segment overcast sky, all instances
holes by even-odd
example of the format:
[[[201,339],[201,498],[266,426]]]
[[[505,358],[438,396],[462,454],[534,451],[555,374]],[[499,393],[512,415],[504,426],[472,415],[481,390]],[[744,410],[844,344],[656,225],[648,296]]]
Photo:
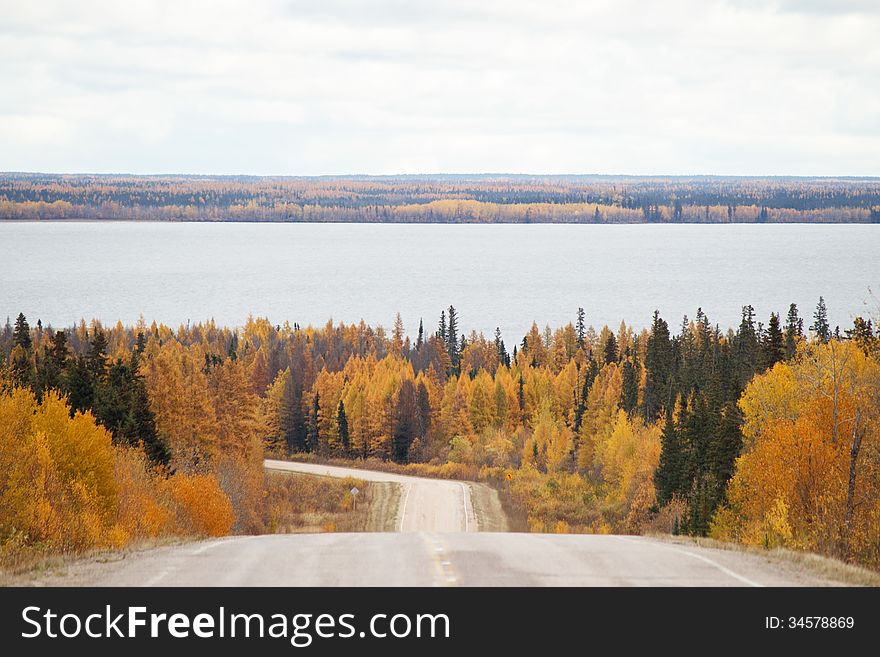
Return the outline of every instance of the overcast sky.
[[[459,172],[861,175],[880,175],[880,0],[280,0],[194,1],[0,0],[0,170],[73,172],[310,174]]]

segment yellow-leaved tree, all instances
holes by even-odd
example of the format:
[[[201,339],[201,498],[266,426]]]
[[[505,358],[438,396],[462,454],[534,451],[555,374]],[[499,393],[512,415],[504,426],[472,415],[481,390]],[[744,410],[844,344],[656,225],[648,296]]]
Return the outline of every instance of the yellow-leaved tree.
[[[808,549],[874,566],[880,565],[880,449],[880,364],[852,341],[832,340],[801,345],[793,362],[779,364],[750,383],[739,402],[744,415],[745,445],[728,490],[728,503],[717,512],[710,533],[719,538],[733,538],[748,544]]]

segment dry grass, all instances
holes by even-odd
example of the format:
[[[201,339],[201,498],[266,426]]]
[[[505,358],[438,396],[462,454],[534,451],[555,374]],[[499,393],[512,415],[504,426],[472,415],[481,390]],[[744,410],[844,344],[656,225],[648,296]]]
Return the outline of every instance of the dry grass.
[[[655,539],[682,545],[696,545],[702,547],[744,553],[771,559],[783,565],[799,569],[816,577],[846,585],[880,587],[880,573],[855,565],[812,553],[779,548],[770,550],[734,543],[724,542],[702,537],[676,536],[658,533],[649,533],[645,535]]]
[[[72,563],[91,561],[99,563],[109,563],[123,560],[134,554],[161,547],[178,545],[189,542],[192,538],[168,536],[135,540],[122,548],[104,548],[87,550],[80,552],[61,553],[37,548],[18,552],[15,558],[9,557],[0,568],[0,586],[31,586],[49,576],[63,575]]]
[[[267,495],[265,500],[267,517],[267,533],[361,532],[366,531],[388,531],[387,522],[393,525],[397,507],[398,486],[349,478],[343,479],[283,472],[270,472],[266,476]],[[351,494],[351,490],[356,487],[359,491],[356,497]]]
[[[468,484],[470,489],[470,497],[477,525],[478,531],[485,532],[506,532],[510,530],[507,516],[504,511],[497,490],[485,484],[474,483]]]

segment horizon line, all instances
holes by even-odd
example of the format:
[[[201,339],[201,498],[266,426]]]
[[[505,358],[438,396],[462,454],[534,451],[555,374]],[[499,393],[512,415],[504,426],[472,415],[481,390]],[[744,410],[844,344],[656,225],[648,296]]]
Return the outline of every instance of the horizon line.
[[[475,171],[450,171],[407,173],[332,173],[310,174],[284,173],[252,173],[164,172],[136,173],[117,171],[35,171],[5,170],[0,172],[0,176],[110,176],[153,178],[163,177],[250,178],[329,179],[360,178],[421,178],[444,177],[493,177],[526,178],[645,178],[653,179],[674,178],[764,179],[843,180],[880,180],[880,175],[828,174],[813,175],[784,173],[766,174],[676,173],[597,173],[593,172],[569,173],[508,172],[494,171],[479,172]]]

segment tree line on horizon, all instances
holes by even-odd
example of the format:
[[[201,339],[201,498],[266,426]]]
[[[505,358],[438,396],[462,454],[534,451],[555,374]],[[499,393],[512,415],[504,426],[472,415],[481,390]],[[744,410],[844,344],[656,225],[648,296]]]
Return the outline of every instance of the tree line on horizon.
[[[880,223],[880,179],[787,178],[483,176],[293,178],[233,176],[151,176],[24,174],[0,173],[0,220],[58,220],[62,219],[168,221],[430,223],[864,223]]]
[[[3,404],[30,417],[43,405],[65,404],[71,419],[107,433],[115,448],[138,454],[156,492],[177,476],[197,498],[198,485],[221,493],[233,514],[228,522],[214,492],[209,525],[235,531],[259,531],[264,522],[261,455],[376,460],[440,476],[480,478],[496,483],[531,531],[628,532],[662,531],[712,536],[751,544],[809,549],[878,567],[880,556],[880,335],[870,320],[857,318],[849,330],[831,329],[823,298],[807,328],[795,304],[759,323],[751,306],[744,306],[739,326],[723,331],[700,310],[675,330],[656,312],[649,328],[637,332],[622,322],[617,330],[589,327],[583,308],[566,326],[532,330],[510,348],[497,329],[493,336],[464,332],[455,307],[443,310],[433,331],[420,324],[412,341],[398,315],[390,331],[362,323],[304,327],[251,318],[240,330],[205,322],[172,329],[161,324],[106,327],[95,321],[63,330],[29,325],[23,314],[0,331]],[[2,453],[21,446],[8,436],[0,445],[0,495],[15,509],[15,490]],[[38,522],[32,509],[15,516],[0,510],[0,541],[22,533],[17,523]]]

